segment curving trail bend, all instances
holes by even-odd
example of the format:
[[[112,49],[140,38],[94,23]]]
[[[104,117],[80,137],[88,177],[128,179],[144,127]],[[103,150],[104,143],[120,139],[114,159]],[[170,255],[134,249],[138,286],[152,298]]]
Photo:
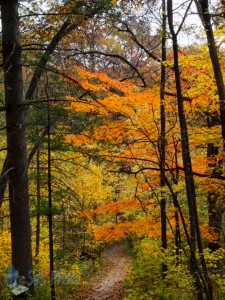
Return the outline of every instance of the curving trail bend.
[[[127,274],[131,265],[131,258],[124,253],[126,246],[124,245],[115,245],[111,247],[104,250],[102,256],[106,259],[106,263],[104,269],[99,272],[98,276],[93,277],[88,285],[82,290],[73,295],[68,296],[66,299],[71,300],[123,300],[125,296],[123,285],[123,281]]]

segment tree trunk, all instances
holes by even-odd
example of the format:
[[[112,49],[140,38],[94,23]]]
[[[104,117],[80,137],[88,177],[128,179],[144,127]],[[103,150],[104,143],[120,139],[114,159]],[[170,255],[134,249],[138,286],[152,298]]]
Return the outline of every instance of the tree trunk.
[[[47,113],[48,111],[48,123],[47,127],[48,145],[47,153],[48,161],[48,211],[49,209],[48,214],[49,234],[49,257],[50,279],[51,299],[52,300],[56,299],[55,285],[54,272],[54,251],[53,230],[53,225],[52,204],[52,183],[51,162],[51,127],[50,106],[50,102],[48,102]]]
[[[176,249],[177,265],[179,265],[180,261],[181,252],[182,248],[181,243],[180,221],[179,214],[179,210],[180,208],[178,204],[178,194],[176,191],[172,196],[175,209],[175,243]],[[176,186],[177,185],[179,181],[179,177],[178,158],[178,142],[175,141],[175,139],[173,139],[175,160],[176,170],[172,177],[173,178],[173,182]]]
[[[220,108],[220,120],[222,133],[223,145],[223,151],[225,148],[225,89],[221,66],[220,63],[211,22],[211,17],[209,13],[209,7],[208,0],[195,0],[196,5],[202,22],[204,27],[207,38],[209,52],[213,69],[219,98]],[[214,251],[219,248],[220,238],[220,234],[222,218],[222,212],[218,204],[218,194],[213,193],[208,195],[208,202],[209,224],[209,230],[214,238],[213,240],[209,242],[209,248]],[[208,144],[207,157],[212,157],[218,154],[218,147],[216,147],[212,144]],[[218,124],[217,118],[212,114],[207,118],[209,128]],[[221,167],[216,165],[216,161],[212,164],[208,166],[212,168],[212,173],[216,176],[218,172],[218,167]],[[224,1],[221,1],[222,8],[224,8]]]
[[[190,262],[191,266],[191,270],[195,279],[196,289],[198,300],[203,300],[202,286],[201,282],[200,282],[196,264],[195,263],[196,241],[197,243],[201,263],[203,271],[203,275],[205,280],[204,287],[205,293],[208,300],[213,299],[213,293],[212,288],[211,281],[209,277],[204,256],[199,225],[197,208],[196,201],[196,197],[191,158],[190,151],[188,133],[185,114],[184,110],[182,90],[181,83],[179,63],[179,49],[177,39],[177,34],[174,29],[173,22],[173,11],[172,7],[173,2],[172,0],[168,0],[167,4],[168,8],[168,18],[169,26],[172,37],[174,57],[174,67],[177,96],[178,111],[180,127],[182,147],[182,156],[184,168],[186,189],[188,203],[189,209],[190,231],[191,253]]]
[[[23,99],[23,87],[21,57],[21,49],[19,37],[19,33],[18,0],[1,0],[2,26],[2,50],[3,58],[4,80],[6,114],[7,136],[7,161],[8,171],[9,189],[10,211],[11,230],[12,254],[12,263],[19,272],[19,275],[27,278],[29,272],[32,268],[31,237],[28,189],[27,158],[25,131],[24,107],[22,103]]]
[[[104,5],[96,8],[91,11],[88,11],[88,15],[83,14],[83,18],[80,18],[79,4],[78,2],[77,12],[78,16],[78,20],[73,22],[70,17],[65,21],[53,37],[43,54],[38,62],[27,91],[25,97],[25,101],[29,101],[29,100],[33,99],[35,93],[41,77],[45,68],[49,61],[53,53],[59,44],[62,39],[67,35],[74,30],[88,18],[91,18],[103,10]],[[2,169],[0,176],[0,207],[1,207],[7,184],[9,179],[7,175],[10,168],[8,164],[8,160],[6,156]],[[34,147],[29,156],[28,165],[33,157],[38,147]],[[6,7],[8,2],[9,1],[0,0]],[[44,129],[43,138],[47,133]],[[74,10],[74,16],[76,16],[76,10]]]
[[[41,193],[40,176],[40,151],[38,147],[37,152],[37,161],[36,159],[37,167],[37,197],[36,214],[36,238],[35,253],[35,257],[38,257],[39,253],[40,245],[40,227],[41,223],[40,216],[40,208],[41,202],[40,204],[41,198]]]
[[[208,244],[209,250],[210,248],[213,252],[214,251],[220,248],[220,234],[222,226],[222,206],[218,203],[219,199],[219,193],[218,193],[214,191],[208,193],[208,208],[209,228],[209,232],[211,236],[211,239]],[[208,143],[207,148],[207,158],[209,159],[208,166],[210,168],[210,172],[213,177],[215,177],[219,174],[221,173],[220,166],[217,165],[217,160],[215,156],[218,155],[219,151],[219,147],[211,143]],[[214,126],[218,125],[218,117],[216,112],[214,113],[215,114],[211,113],[207,116],[207,124],[210,129]]]
[[[29,101],[29,100],[33,99],[36,90],[42,74],[52,54],[58,45],[62,38],[68,34],[70,32],[77,27],[77,25],[68,23],[70,22],[65,22],[61,27],[54,37],[41,57],[38,63],[33,75],[28,89],[25,96],[25,101]],[[3,166],[0,178],[0,207],[2,204],[4,195],[8,180],[8,171],[10,168],[8,164],[8,160],[6,156]],[[33,157],[38,147],[34,147],[29,156],[28,162],[28,166]],[[46,136],[47,132],[45,129],[42,136]]]
[[[164,105],[165,97],[165,89],[166,71],[165,66],[162,62],[161,67],[161,76],[160,99],[160,112],[161,128],[159,144],[160,160],[160,186],[164,188],[166,184],[165,181],[165,160],[166,140],[165,117],[165,103]],[[166,201],[165,196],[163,191],[161,197],[162,195],[160,206],[161,204],[161,235],[162,249],[167,249],[167,228],[166,205]],[[166,9],[165,0],[162,0],[162,61],[166,61],[166,16],[165,11]],[[162,275],[163,279],[166,275],[167,267],[166,263],[162,263]]]
[[[220,107],[220,115],[222,134],[223,143],[223,147],[225,147],[225,89],[222,72],[219,59],[213,31],[211,21],[211,17],[209,13],[209,7],[208,0],[200,0],[198,1],[196,0],[196,5],[205,29],[205,31],[207,38],[209,52],[213,68],[215,80],[216,82],[219,99]]]

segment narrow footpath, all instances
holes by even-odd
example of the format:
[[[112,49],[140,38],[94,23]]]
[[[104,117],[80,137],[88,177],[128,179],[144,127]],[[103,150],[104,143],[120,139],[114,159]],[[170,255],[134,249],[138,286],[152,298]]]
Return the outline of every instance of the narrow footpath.
[[[125,296],[123,285],[123,281],[127,274],[131,265],[131,258],[125,253],[126,247],[125,245],[115,245],[111,247],[104,250],[102,255],[105,260],[105,264],[102,269],[97,275],[93,277],[88,285],[83,289],[78,292],[74,295],[70,295],[65,299],[72,300],[123,300]]]

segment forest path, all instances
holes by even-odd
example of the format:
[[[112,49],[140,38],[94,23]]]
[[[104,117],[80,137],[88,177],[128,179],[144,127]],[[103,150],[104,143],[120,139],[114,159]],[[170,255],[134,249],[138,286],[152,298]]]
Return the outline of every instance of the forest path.
[[[66,299],[71,300],[123,300],[125,296],[123,285],[123,281],[127,274],[131,265],[131,258],[125,252],[127,246],[118,244],[108,248],[103,251],[102,256],[105,262],[103,268],[91,279],[89,283],[85,288],[73,295],[68,296]]]

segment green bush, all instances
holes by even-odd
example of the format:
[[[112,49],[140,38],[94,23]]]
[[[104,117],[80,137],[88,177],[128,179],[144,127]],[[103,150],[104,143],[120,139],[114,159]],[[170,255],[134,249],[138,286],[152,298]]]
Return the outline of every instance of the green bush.
[[[179,300],[177,299],[187,300],[194,299],[193,294],[194,290],[192,278],[189,273],[186,261],[182,257],[182,263],[178,264],[175,252],[173,249],[169,249],[165,252],[161,251],[160,242],[156,240],[145,238],[135,248],[135,259],[131,270],[126,280],[126,287],[127,295],[126,300],[133,300],[137,299],[150,300]],[[167,274],[163,280],[161,268],[163,263],[167,263],[168,268]]]

